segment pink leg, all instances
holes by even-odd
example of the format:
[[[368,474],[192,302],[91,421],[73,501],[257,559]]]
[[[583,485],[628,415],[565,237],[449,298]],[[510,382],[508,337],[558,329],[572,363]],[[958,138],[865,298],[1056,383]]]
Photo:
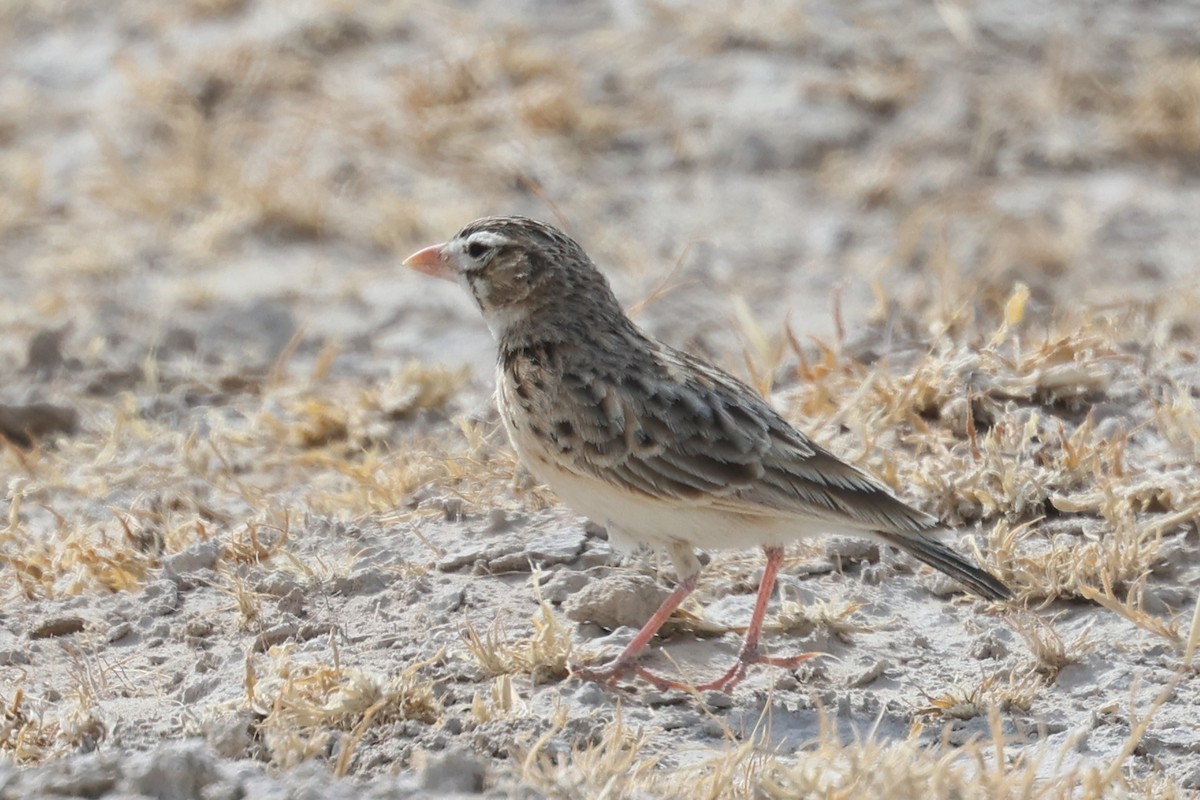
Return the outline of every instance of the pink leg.
[[[783,548],[768,546],[765,550],[767,561],[760,584],[752,617],[744,636],[737,662],[723,675],[714,681],[695,687],[701,691],[712,689],[730,691],[743,679],[752,664],[765,664],[789,669],[819,654],[810,653],[787,657],[774,657],[761,654],[758,646],[766,611],[783,557]],[[617,658],[605,666],[594,668],[580,668],[574,671],[581,678],[602,683],[611,683],[631,671],[642,677],[660,689],[691,689],[690,685],[662,678],[636,665],[638,657],[666,621],[696,587],[698,575],[694,573],[677,586]]]
[[[737,662],[722,676],[716,680],[698,687],[701,690],[716,689],[730,692],[745,676],[750,665],[760,663],[789,669],[816,655],[812,652],[789,657],[772,657],[760,653],[758,644],[761,633],[766,611],[783,558],[783,549],[778,547],[764,548],[767,560],[760,584],[752,617],[743,639]]]
[[[697,686],[697,690],[703,691],[713,689],[730,692],[745,676],[749,667],[754,664],[765,664],[789,669],[819,654],[809,653],[788,657],[772,657],[760,653],[758,643],[760,638],[766,611],[783,557],[783,549],[778,547],[764,548],[768,560],[760,584],[752,617],[744,636],[737,661],[726,673],[716,680]],[[673,688],[688,689],[686,684],[660,679],[639,669],[640,674],[661,689]]]
[[[696,587],[698,576],[694,574],[681,582],[640,630],[635,637],[617,657],[606,666],[595,668],[580,668],[574,671],[579,677],[601,683],[609,683],[616,680],[632,669],[654,681],[657,680],[635,665],[640,654],[666,621]]]

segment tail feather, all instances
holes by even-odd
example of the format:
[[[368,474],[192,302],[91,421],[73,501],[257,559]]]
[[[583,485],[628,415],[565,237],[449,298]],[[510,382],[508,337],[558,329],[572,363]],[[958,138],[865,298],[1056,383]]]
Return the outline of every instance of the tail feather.
[[[1013,598],[1011,590],[997,578],[969,562],[932,537],[918,533],[901,533],[877,532],[885,541],[903,550],[922,562],[942,572],[958,581],[975,593],[988,600],[1005,600]]]

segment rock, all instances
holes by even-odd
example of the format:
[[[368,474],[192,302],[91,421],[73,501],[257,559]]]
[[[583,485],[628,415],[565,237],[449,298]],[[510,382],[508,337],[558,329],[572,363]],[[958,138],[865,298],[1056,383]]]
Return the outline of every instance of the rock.
[[[198,543],[180,552],[167,557],[163,559],[164,574],[173,579],[178,579],[201,570],[213,568],[221,556],[220,544],[215,541],[207,541]]]
[[[29,655],[25,650],[16,648],[0,648],[0,666],[17,666],[30,663]]]
[[[78,633],[84,630],[86,623],[85,619],[76,615],[49,616],[35,622],[29,632],[29,638],[34,639],[53,638]]]
[[[303,617],[306,613],[307,596],[299,586],[294,586],[292,589],[278,599],[276,603],[276,608],[282,613],[290,614],[297,617]]]
[[[27,786],[27,795],[92,798],[98,798],[108,794],[115,788],[119,772],[110,756],[102,758],[94,753],[77,758],[54,763],[57,769],[44,773],[41,780],[36,782],[36,786]],[[0,780],[0,786],[6,785],[4,781]]]
[[[259,634],[255,641],[255,652],[264,652],[270,648],[291,639],[296,638],[299,632],[299,626],[297,621],[293,619],[285,619]]]
[[[204,727],[205,740],[222,758],[235,759],[245,757],[253,742],[253,713],[248,709],[240,709],[208,720]]]
[[[161,747],[141,757],[136,756],[126,763],[126,778],[130,788],[135,792],[161,800],[191,800],[202,796],[204,788],[219,779],[212,752],[199,741],[186,741]]]
[[[607,529],[602,525],[593,521],[589,520],[583,525],[583,530],[586,536],[600,540],[607,541],[609,537]]]
[[[576,528],[571,530],[556,530],[542,535],[530,541],[526,547],[526,553],[530,559],[543,565],[566,563],[574,560],[583,551],[585,535],[581,529]]]
[[[487,561],[517,551],[519,546],[514,542],[505,542],[502,546],[492,545],[481,542],[471,542],[465,544],[457,550],[447,553],[437,565],[438,570],[445,572],[451,572],[473,565],[479,561]]]
[[[45,329],[38,332],[31,338],[27,351],[25,370],[42,376],[50,375],[62,368],[66,364],[61,349],[62,341],[70,329],[70,325],[54,329]]]
[[[604,544],[591,544],[572,564],[580,570],[589,570],[595,567],[619,565],[622,561],[622,557]]]
[[[211,694],[221,682],[220,676],[210,674],[203,677],[195,678],[185,683],[179,694],[183,704],[188,705],[196,702]]]
[[[883,675],[891,665],[887,660],[874,660],[874,662],[858,672],[847,677],[844,685],[848,688],[860,688],[874,682]]]
[[[253,577],[251,581],[254,591],[275,597],[282,598],[298,591],[304,593],[303,587],[295,580],[284,572],[270,572]]]
[[[130,623],[126,621],[121,621],[111,626],[106,636],[108,643],[115,643],[130,635],[132,631],[132,627]]]
[[[682,690],[672,689],[664,691],[652,689],[642,693],[642,700],[649,708],[656,708],[672,706],[684,704],[690,701],[692,695]]]
[[[581,590],[593,579],[583,572],[565,569],[553,573],[543,584],[541,588],[542,596],[549,602],[553,604],[561,604],[573,595]]]
[[[0,436],[20,448],[29,449],[38,441],[48,436],[59,433],[71,435],[77,432],[79,425],[79,414],[75,409],[46,403],[34,403],[29,405],[17,406],[0,404]]]
[[[433,596],[430,601],[430,609],[444,613],[451,613],[460,609],[462,605],[464,597],[464,591],[462,587],[451,587]]]
[[[394,573],[374,566],[370,566],[357,570],[348,576],[333,579],[329,585],[330,592],[342,596],[359,596],[376,594],[390,585],[394,578]]]
[[[668,713],[657,715],[656,724],[659,728],[666,731],[679,730],[689,730],[699,725],[702,717],[695,711],[690,709],[684,709]]]
[[[590,681],[584,681],[574,694],[574,701],[581,706],[590,707],[602,707],[609,704],[610,698],[607,692],[601,687],[595,683]]]
[[[427,756],[424,764],[419,772],[419,785],[425,790],[442,795],[453,793],[482,793],[486,774],[486,767],[483,761],[476,756],[460,751],[452,750],[435,756]]]
[[[216,627],[211,617],[206,616],[189,619],[184,626],[184,632],[186,637],[194,639],[203,639],[209,637],[214,631]]]
[[[562,604],[568,619],[579,622],[591,622],[607,630],[613,630],[621,626],[639,627],[649,619],[670,593],[650,577],[634,573],[620,573],[590,582],[577,591]]]
[[[146,616],[165,616],[173,613],[179,608],[179,589],[177,584],[171,580],[164,579],[149,584],[144,587],[142,595],[145,600],[143,611]]]

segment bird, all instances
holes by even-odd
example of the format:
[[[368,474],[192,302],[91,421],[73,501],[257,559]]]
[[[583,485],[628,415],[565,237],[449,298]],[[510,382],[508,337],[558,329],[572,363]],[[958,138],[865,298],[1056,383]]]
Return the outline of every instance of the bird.
[[[732,691],[756,663],[791,668],[815,654],[781,657],[767,655],[760,645],[764,617],[788,543],[825,534],[860,535],[899,549],[946,574],[986,600],[1003,601],[1013,597],[1005,583],[966,560],[937,539],[938,519],[903,502],[883,483],[824,448],[793,426],[752,388],[716,366],[649,336],[626,315],[605,277],[579,243],[555,226],[523,216],[490,216],[470,222],[447,241],[417,250],[402,263],[422,273],[459,283],[472,296],[497,344],[496,401],[510,442],[525,467],[572,509],[606,527],[614,547],[647,546],[668,556],[678,577],[676,587],[620,654],[607,664],[572,668],[579,677],[609,685],[632,673],[663,689],[683,686],[639,666],[640,656],[665,622],[696,587],[702,567],[696,550],[763,548],[766,560],[750,622],[733,665],[722,676],[694,688]]]

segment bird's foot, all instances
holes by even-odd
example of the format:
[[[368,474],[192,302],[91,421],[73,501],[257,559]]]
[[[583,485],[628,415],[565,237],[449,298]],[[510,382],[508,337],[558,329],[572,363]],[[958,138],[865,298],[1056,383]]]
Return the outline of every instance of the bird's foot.
[[[665,691],[669,689],[690,689],[689,685],[661,677],[640,666],[636,662],[618,657],[607,664],[595,667],[577,666],[571,666],[570,670],[571,674],[583,680],[597,683],[603,686],[612,686],[623,677],[630,674],[640,677],[660,690]]]
[[[570,672],[584,681],[591,681],[609,687],[630,671],[635,669],[639,674],[642,670],[632,661],[618,657],[605,665],[594,667],[571,665]]]
[[[809,659],[822,655],[821,653],[804,653],[791,656],[771,656],[760,653],[756,647],[753,651],[740,653],[738,659],[727,672],[717,679],[703,684],[695,685],[660,677],[641,667],[636,667],[636,674],[649,682],[660,690],[678,689],[685,691],[705,691],[714,690],[729,693],[744,679],[750,667],[757,664],[761,664],[788,669],[793,669]]]

